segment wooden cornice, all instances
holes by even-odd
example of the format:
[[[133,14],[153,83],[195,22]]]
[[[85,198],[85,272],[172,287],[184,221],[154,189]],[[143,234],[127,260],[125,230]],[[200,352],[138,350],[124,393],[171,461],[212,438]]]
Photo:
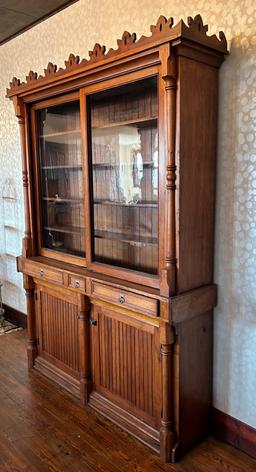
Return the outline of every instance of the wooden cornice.
[[[193,18],[189,16],[187,20],[188,26],[181,20],[175,25],[172,17],[167,20],[164,16],[160,16],[156,24],[150,26],[151,36],[142,36],[137,40],[136,33],[124,32],[121,39],[117,39],[117,49],[110,48],[106,53],[106,47],[96,43],[92,51],[89,51],[89,59],[81,59],[72,53],[65,62],[65,68],[59,68],[50,62],[44,70],[44,75],[38,75],[35,71],[30,71],[26,78],[25,83],[14,77],[10,83],[10,87],[7,90],[7,97],[12,97],[24,92],[37,89],[37,87],[46,86],[57,79],[65,79],[76,74],[96,66],[112,61],[121,57],[123,53],[128,54],[133,54],[141,50],[153,47],[168,41],[174,41],[180,39],[184,39],[201,45],[223,55],[227,53],[227,42],[223,31],[219,32],[219,38],[215,35],[207,36],[208,26],[203,24],[203,20],[199,14]]]

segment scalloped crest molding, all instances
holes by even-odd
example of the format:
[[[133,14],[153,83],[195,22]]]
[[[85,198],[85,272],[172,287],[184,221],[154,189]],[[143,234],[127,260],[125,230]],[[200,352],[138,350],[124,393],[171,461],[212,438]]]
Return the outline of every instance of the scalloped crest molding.
[[[14,77],[10,83],[10,89],[7,88],[7,96],[12,96],[17,94],[21,91],[25,90],[32,84],[41,84],[45,81],[58,76],[63,76],[71,71],[76,70],[103,60],[117,56],[122,53],[142,45],[151,44],[160,40],[173,40],[181,37],[211,48],[223,54],[227,54],[227,43],[225,35],[221,30],[218,37],[215,35],[207,36],[208,25],[204,25],[200,14],[193,18],[189,16],[187,20],[188,26],[181,20],[174,27],[174,21],[172,17],[168,19],[161,15],[158,19],[156,25],[150,25],[151,36],[142,36],[137,40],[136,33],[131,33],[124,31],[122,38],[117,40],[117,49],[110,48],[106,53],[106,47],[96,43],[92,51],[89,51],[89,59],[84,59],[80,60],[79,56],[71,54],[65,62],[65,68],[59,68],[50,61],[44,71],[44,77],[31,70],[26,78],[26,82],[21,82],[18,78]]]

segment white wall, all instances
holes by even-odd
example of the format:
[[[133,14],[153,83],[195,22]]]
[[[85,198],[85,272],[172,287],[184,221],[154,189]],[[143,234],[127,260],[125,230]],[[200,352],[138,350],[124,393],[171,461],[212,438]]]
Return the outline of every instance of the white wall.
[[[75,4],[18,37],[0,47],[0,254],[6,252],[2,191],[4,182],[9,178],[13,179],[18,196],[16,208],[16,220],[17,230],[9,230],[7,241],[11,231],[17,254],[21,252],[21,240],[23,232],[23,210],[21,168],[18,127],[11,102],[5,98],[5,89],[13,75],[23,79],[30,69],[41,73],[50,60],[61,67],[71,52],[87,58],[87,52],[98,42],[109,47],[116,45],[116,39],[121,37],[124,30],[134,31],[139,35],[149,33],[149,25],[156,22],[159,15],[172,16],[177,20],[200,13],[210,28],[212,34],[222,29],[229,40],[230,54],[221,69],[220,78],[219,142],[218,149],[218,190],[217,194],[215,280],[219,285],[219,303],[215,313],[214,374],[214,406],[256,428],[256,404],[255,400],[256,382],[256,186],[256,142],[255,138],[256,120],[256,0],[175,0],[141,1],[133,0],[125,3],[118,0],[81,0]],[[0,276],[7,266],[12,284],[6,284],[3,301],[25,312],[21,277],[16,275],[11,258],[2,257],[0,264]]]

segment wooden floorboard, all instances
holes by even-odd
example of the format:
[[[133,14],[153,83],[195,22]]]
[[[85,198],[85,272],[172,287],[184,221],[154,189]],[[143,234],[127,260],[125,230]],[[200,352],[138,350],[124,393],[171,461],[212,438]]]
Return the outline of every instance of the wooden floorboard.
[[[51,471],[56,472],[98,472],[159,472],[163,471],[192,472],[244,472],[256,471],[256,461],[228,445],[210,437],[177,464],[173,465],[163,465],[157,455],[89,408],[84,408],[68,394],[36,372],[28,373],[25,349],[25,330],[0,336],[0,472],[18,472],[22,471],[37,472]]]

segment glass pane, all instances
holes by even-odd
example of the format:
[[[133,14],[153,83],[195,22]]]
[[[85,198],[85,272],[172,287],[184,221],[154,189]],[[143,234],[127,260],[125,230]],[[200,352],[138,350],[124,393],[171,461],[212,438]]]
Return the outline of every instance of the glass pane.
[[[55,106],[38,111],[39,149],[39,167],[41,187],[42,229],[42,246],[57,251],[83,257],[85,256],[85,221],[84,214],[82,160],[79,101],[66,104]]]
[[[94,260],[118,266],[155,274],[158,267],[158,138],[157,117],[158,113],[157,98],[157,78],[151,78],[130,85],[102,93],[93,94],[89,100],[89,107],[91,115],[93,206],[94,227],[93,231],[94,247]]]

